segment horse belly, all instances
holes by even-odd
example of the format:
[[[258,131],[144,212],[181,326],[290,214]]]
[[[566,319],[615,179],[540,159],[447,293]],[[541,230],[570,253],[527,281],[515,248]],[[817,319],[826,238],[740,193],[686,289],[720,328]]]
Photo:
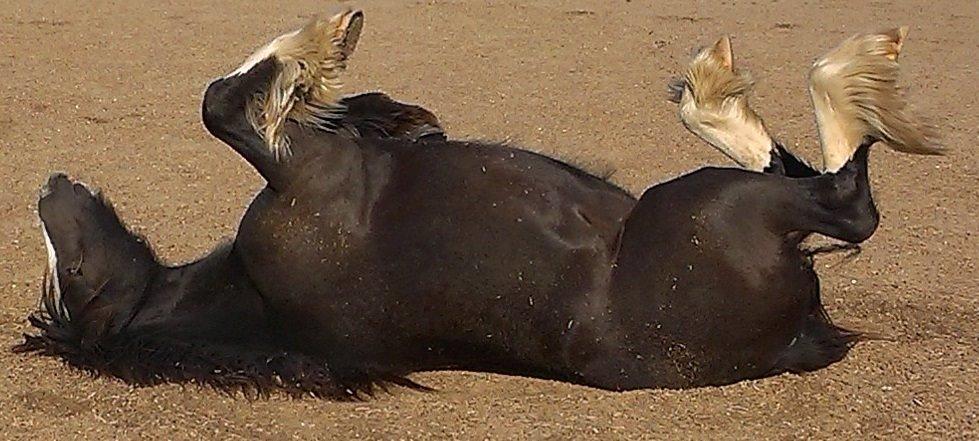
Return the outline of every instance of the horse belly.
[[[529,198],[521,186],[515,195],[491,184],[431,175],[422,183],[416,175],[411,186],[394,178],[371,209],[369,229],[345,228],[339,216],[312,216],[318,210],[295,205],[281,196],[260,194],[243,220],[238,240],[248,269],[271,311],[281,339],[298,349],[352,364],[370,362],[414,368],[450,367],[561,376],[568,365],[568,342],[583,324],[582,309],[600,309],[611,261],[605,238],[560,200]],[[544,195],[560,190],[543,188]]]

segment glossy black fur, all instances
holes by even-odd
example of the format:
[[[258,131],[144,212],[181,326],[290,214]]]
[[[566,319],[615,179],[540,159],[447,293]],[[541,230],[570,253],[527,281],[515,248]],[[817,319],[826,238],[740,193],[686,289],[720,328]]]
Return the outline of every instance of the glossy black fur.
[[[724,384],[789,371],[802,373],[841,360],[858,335],[832,325],[820,304],[818,279],[809,256],[799,249],[799,242],[814,231],[853,243],[865,240],[876,230],[878,216],[871,197],[867,172],[868,142],[839,173],[800,178],[732,169],[705,168],[650,188],[637,200],[604,180],[550,158],[506,146],[452,141],[355,137],[346,131],[326,132],[288,123],[292,154],[276,161],[242,115],[246,98],[260,89],[277,66],[269,59],[242,76],[216,81],[207,90],[203,110],[206,127],[256,167],[269,183],[248,207],[233,245],[189,266],[199,271],[162,267],[138,246],[105,247],[90,238],[102,234],[124,243],[132,239],[114,216],[105,220],[69,203],[40,211],[43,222],[54,230],[74,216],[79,229],[51,235],[54,244],[76,241],[118,261],[86,271],[90,278],[71,286],[71,277],[60,278],[72,318],[34,320],[42,335],[28,338],[24,349],[42,350],[71,359],[73,351],[92,354],[85,341],[100,343],[109,335],[135,341],[147,329],[160,330],[152,335],[183,347],[196,342],[209,349],[230,347],[245,354],[282,354],[316,367],[313,385],[298,380],[283,389],[333,396],[380,381],[408,384],[403,375],[420,370],[467,369],[551,378],[615,390]],[[275,385],[278,371],[250,361],[232,375],[197,368],[179,373],[134,355],[113,369],[85,357],[74,363],[128,379],[159,376],[165,380],[195,379],[217,385]],[[124,282],[103,303],[132,317],[123,327],[102,315],[75,314],[80,299],[119,276]],[[112,328],[112,333],[55,347],[51,324],[57,329]],[[58,275],[69,268],[72,252],[59,250]],[[57,177],[47,198],[59,198],[65,187]],[[198,363],[223,366],[223,357]],[[126,365],[140,374],[119,374]],[[243,299],[228,308],[228,298]]]

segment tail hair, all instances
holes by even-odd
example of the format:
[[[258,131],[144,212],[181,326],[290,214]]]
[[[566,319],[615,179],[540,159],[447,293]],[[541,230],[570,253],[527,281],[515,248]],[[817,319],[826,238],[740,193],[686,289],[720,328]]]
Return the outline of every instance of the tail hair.
[[[289,154],[289,141],[283,132],[285,121],[289,120],[330,130],[333,122],[344,108],[339,104],[340,75],[346,67],[346,63],[355,48],[363,26],[363,13],[357,10],[346,9],[328,18],[319,17],[312,20],[300,29],[280,36],[251,55],[242,66],[228,76],[244,74],[263,60],[273,58],[277,65],[277,70],[266,92],[257,95],[248,103],[248,120],[262,136],[272,153],[278,158]]]
[[[819,305],[806,320],[805,324],[799,334],[795,336],[789,346],[779,357],[770,373],[772,375],[784,372],[789,372],[798,374],[817,370],[842,360],[857,343],[870,339],[863,333],[847,329],[834,324],[823,307]]]
[[[712,45],[700,50],[690,63],[683,77],[675,80],[669,86],[670,100],[680,105],[680,118],[687,129],[725,154],[745,168],[760,171],[768,165],[773,142],[762,120],[749,106],[747,96],[753,86],[753,80],[747,72],[734,68],[730,39],[724,36]]]
[[[810,72],[810,93],[815,110],[822,145],[825,167],[829,171],[835,171],[845,163],[861,143],[868,139],[879,141],[898,151],[914,154],[935,155],[946,153],[939,144],[935,128],[919,120],[910,112],[902,90],[897,83],[899,71],[898,58],[908,31],[906,26],[876,33],[856,35],[846,40],[815,62]]]

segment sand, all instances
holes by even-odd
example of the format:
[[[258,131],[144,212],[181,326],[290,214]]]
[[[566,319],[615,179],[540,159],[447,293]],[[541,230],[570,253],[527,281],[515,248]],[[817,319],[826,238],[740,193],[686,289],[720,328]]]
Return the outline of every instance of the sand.
[[[881,228],[855,259],[821,258],[824,303],[839,324],[890,336],[891,340],[862,343],[843,361],[819,372],[695,390],[614,393],[549,381],[462,372],[425,373],[412,377],[439,390],[433,393],[398,390],[363,403],[345,403],[281,397],[249,401],[186,384],[134,389],[114,379],[93,379],[53,359],[11,354],[6,348],[17,342],[35,302],[46,257],[36,216],[36,191],[49,173],[63,170],[106,191],[131,226],[147,236],[170,263],[194,259],[234,232],[239,216],[263,182],[237,155],[205,132],[198,117],[202,91],[210,79],[233,69],[253,49],[331,5],[324,1],[254,2],[6,0],[0,6],[0,264],[0,437],[14,439],[292,439],[760,439],[979,438],[979,330],[977,326],[979,239],[979,106],[975,58],[979,45],[979,3],[973,0],[844,2],[790,1],[714,2],[595,0],[532,2],[496,1],[365,1],[366,29],[352,60],[347,92],[379,89],[436,111],[452,137],[501,140],[570,160],[597,171],[614,170],[613,180],[634,192],[706,164],[727,165],[728,160],[683,130],[665,94],[665,83],[682,69],[692,50],[727,32],[733,36],[736,63],[759,79],[754,104],[778,138],[807,157],[818,161],[816,134],[804,79],[811,61],[850,34],[907,23],[912,29],[902,57],[905,83],[920,112],[933,118],[953,154],[946,157],[912,157],[877,148],[871,160],[872,182],[882,216]]]

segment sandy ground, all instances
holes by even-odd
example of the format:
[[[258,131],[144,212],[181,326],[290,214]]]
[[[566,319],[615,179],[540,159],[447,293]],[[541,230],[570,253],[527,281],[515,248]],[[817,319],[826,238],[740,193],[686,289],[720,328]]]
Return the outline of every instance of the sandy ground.
[[[50,171],[63,170],[105,189],[129,223],[152,239],[161,254],[174,263],[193,259],[233,232],[239,216],[262,182],[231,150],[205,134],[197,116],[202,91],[209,79],[232,69],[255,47],[331,5],[322,1],[254,2],[8,0],[0,3],[0,310],[0,437],[12,438],[318,439],[620,439],[979,438],[979,359],[977,317],[979,242],[979,141],[975,55],[979,45],[979,3],[974,0],[870,2],[771,1],[694,3],[684,1],[594,0],[535,2],[490,1],[363,1],[368,21],[346,90],[380,89],[435,110],[454,137],[507,140],[601,170],[616,169],[613,179],[634,192],[704,164],[727,164],[724,158],[682,130],[663,87],[694,49],[725,33],[733,34],[737,62],[760,79],[754,102],[777,136],[810,158],[817,158],[815,131],[805,90],[805,72],[816,56],[850,34],[904,23],[913,27],[902,58],[906,82],[919,108],[941,127],[952,157],[908,157],[877,148],[871,163],[875,194],[883,216],[882,225],[860,256],[848,262],[833,256],[820,261],[824,300],[834,318],[846,326],[883,333],[894,339],[860,344],[846,360],[820,372],[697,390],[614,393],[540,380],[458,372],[416,375],[416,379],[439,390],[428,394],[401,390],[361,404],[273,398],[249,402],[190,385],[133,389],[113,379],[92,379],[51,359],[10,354],[5,348],[17,341],[37,297],[45,255],[36,220],[36,190]]]

